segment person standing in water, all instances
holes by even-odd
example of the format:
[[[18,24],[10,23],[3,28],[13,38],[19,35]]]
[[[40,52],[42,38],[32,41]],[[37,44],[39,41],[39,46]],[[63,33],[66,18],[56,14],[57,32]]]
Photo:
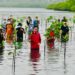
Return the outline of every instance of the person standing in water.
[[[67,24],[67,22],[64,22],[62,26],[61,27],[60,34],[61,32],[61,42],[67,42],[69,38],[69,28]]]
[[[64,16],[62,20],[62,22],[67,22],[69,20]]]
[[[5,35],[6,29],[7,19],[6,18],[2,18],[1,25],[2,23],[2,30],[4,38],[5,38],[5,37],[6,33]]]
[[[30,36],[30,34],[31,34],[33,29],[32,18],[29,16],[26,21],[28,28],[28,40]]]
[[[29,15],[26,21],[27,25],[29,26],[32,21],[32,19]]]
[[[7,43],[10,43],[8,44],[12,43],[13,39],[13,33],[14,29],[13,25],[10,20],[11,19],[8,19],[8,23],[6,25],[6,39]]]
[[[30,35],[32,33],[33,29],[34,25],[33,27],[32,20],[29,25],[28,31],[28,35]]]
[[[39,28],[35,27],[34,26],[32,34],[30,35],[30,39],[31,51],[31,56],[33,56],[34,55],[37,59],[39,56],[39,54],[37,56],[36,53],[39,53],[40,46],[41,41],[41,37],[39,31],[38,33],[38,29]]]
[[[6,29],[7,19],[6,18],[2,18],[1,24],[2,24],[3,33],[5,33]]]
[[[24,30],[24,28],[22,28],[22,23],[19,23],[16,29],[17,33],[17,40],[19,48],[21,45],[22,47],[23,37],[23,33],[25,33]]]
[[[0,28],[0,49],[3,49],[4,48],[4,44],[3,43],[4,39],[3,35],[2,28]]]
[[[52,38],[49,39],[50,43],[50,45],[49,45],[51,49],[54,48],[55,36],[54,30],[51,30],[50,33],[50,37]]]
[[[37,27],[39,31],[39,26],[40,22],[37,16],[36,15],[34,22],[33,21],[34,27]]]

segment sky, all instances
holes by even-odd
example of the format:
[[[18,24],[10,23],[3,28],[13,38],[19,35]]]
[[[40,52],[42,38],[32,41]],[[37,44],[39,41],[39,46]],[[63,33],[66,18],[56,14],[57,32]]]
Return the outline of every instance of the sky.
[[[0,7],[46,7],[48,4],[58,2],[58,0],[5,0],[0,0]],[[61,0],[59,0],[59,1],[63,1]]]

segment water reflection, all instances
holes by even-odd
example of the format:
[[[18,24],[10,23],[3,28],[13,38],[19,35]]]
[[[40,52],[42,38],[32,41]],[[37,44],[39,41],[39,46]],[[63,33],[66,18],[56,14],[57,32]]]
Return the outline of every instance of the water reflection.
[[[53,64],[54,62],[54,64],[58,63],[59,57],[59,49],[54,49],[56,48],[48,50],[48,57],[47,55],[48,59],[48,63],[52,64],[51,63]]]
[[[39,50],[31,50],[30,57],[31,61],[34,62],[38,62],[40,57],[40,53]]]
[[[3,59],[3,52],[4,52],[3,48],[0,48],[0,63],[2,63]]]
[[[66,66],[67,68],[66,59],[66,43],[64,43],[64,75],[67,73],[67,69]]]
[[[66,69],[67,65],[66,62],[66,58],[64,58],[64,75],[66,75],[67,71],[67,67]]]
[[[34,70],[35,74],[29,74],[31,75],[35,75],[39,72],[38,68],[39,64],[38,65],[40,58],[40,54],[39,50],[31,50],[30,57],[30,59],[32,64],[33,72]]]

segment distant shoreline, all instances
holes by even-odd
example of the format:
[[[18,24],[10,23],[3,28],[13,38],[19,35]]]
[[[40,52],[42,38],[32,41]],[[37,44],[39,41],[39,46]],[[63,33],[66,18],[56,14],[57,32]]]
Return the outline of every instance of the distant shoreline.
[[[50,9],[62,11],[68,11],[75,12],[75,1],[73,0],[68,0],[66,1],[57,3],[51,4],[50,3],[47,7],[47,9]]]
[[[52,14],[59,13],[63,14],[61,13],[70,13],[72,12],[64,11],[60,11],[50,10],[43,8],[2,8],[4,7],[0,8],[0,15],[4,15],[2,16],[7,15],[16,15],[14,16],[19,15],[17,16],[22,15],[33,14],[35,15],[42,14],[40,15],[45,14],[50,14],[51,13]]]

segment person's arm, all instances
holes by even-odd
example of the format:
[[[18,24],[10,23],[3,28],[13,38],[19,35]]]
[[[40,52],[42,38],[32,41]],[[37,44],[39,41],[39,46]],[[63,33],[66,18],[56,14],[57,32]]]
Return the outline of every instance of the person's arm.
[[[68,28],[68,33],[69,31],[69,26]]]
[[[41,41],[41,37],[39,33],[39,40],[38,44],[40,47]]]
[[[26,20],[27,26],[29,26],[29,22],[27,21]]]
[[[40,24],[40,21],[38,19],[38,24]]]
[[[62,26],[60,29],[60,34],[62,34]]]
[[[24,33],[25,33],[24,28],[20,28],[20,30]]]
[[[7,23],[6,26],[5,33],[6,35],[7,29]]]
[[[4,40],[5,40],[3,36],[3,33],[1,33],[1,39]]]
[[[60,39],[61,41],[62,30],[62,26],[60,29]]]
[[[69,27],[67,25],[67,33],[69,33]]]
[[[23,32],[25,35],[25,31],[23,27]]]
[[[32,35],[29,35],[29,42],[32,42]]]
[[[41,43],[41,37],[39,33],[39,43]]]

